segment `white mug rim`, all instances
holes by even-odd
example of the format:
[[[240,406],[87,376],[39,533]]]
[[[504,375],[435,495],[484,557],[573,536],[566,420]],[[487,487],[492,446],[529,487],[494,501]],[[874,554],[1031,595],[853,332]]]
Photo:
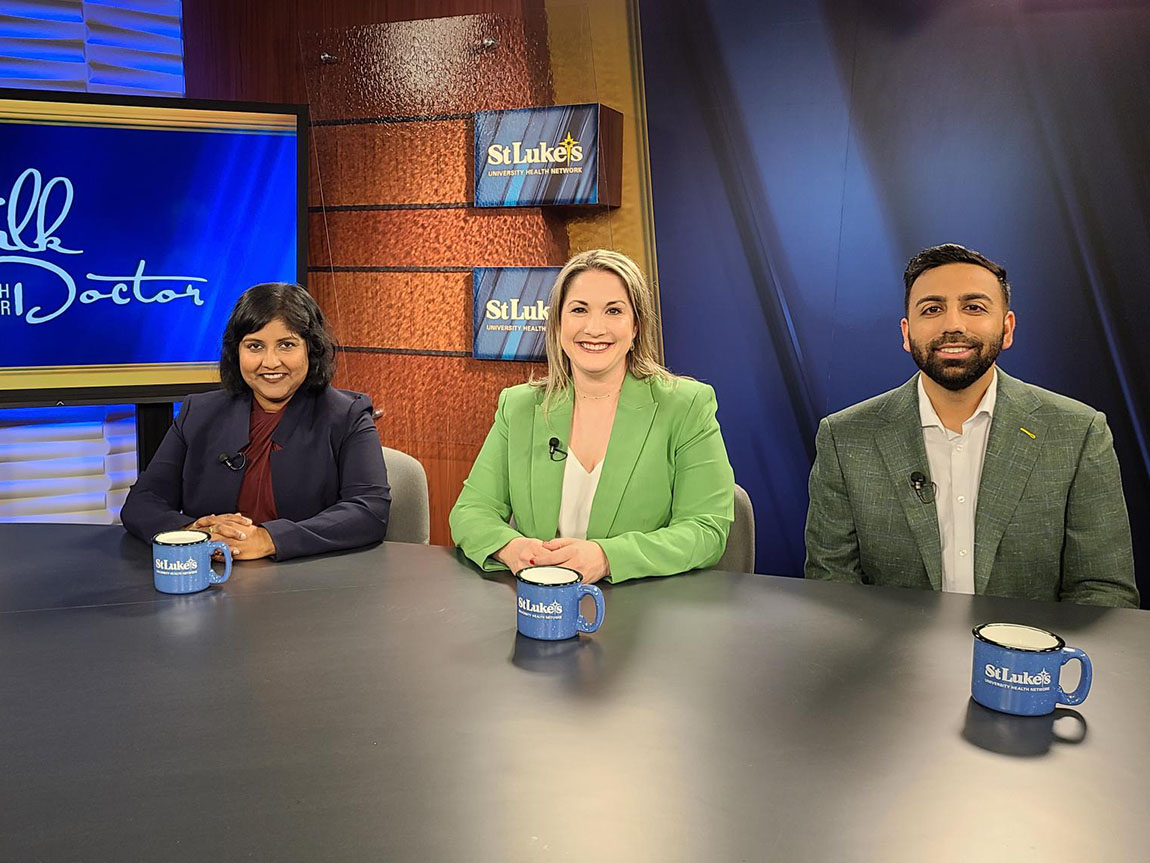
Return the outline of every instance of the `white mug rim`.
[[[211,540],[211,534],[201,529],[195,528],[187,528],[185,529],[178,529],[161,531],[153,536],[152,541],[153,545],[158,545],[175,548],[192,546],[200,544]],[[172,533],[198,533],[202,535],[202,539],[186,542],[173,542],[161,540],[159,537]]]
[[[973,628],[972,633],[976,639],[1001,649],[1026,653],[1054,653],[1060,651],[1067,645],[1062,637],[1048,630],[1038,627],[1004,621],[993,621],[981,624]],[[981,630],[990,626],[1008,626],[1038,632],[1051,637],[1055,640],[1056,644],[1050,647],[1042,648],[1026,648],[1002,643],[988,636],[982,634]]]
[[[544,564],[525,567],[516,574],[516,579],[533,587],[550,588],[559,588],[566,587],[582,582],[582,574],[572,568],[558,565],[548,565]],[[524,577],[523,573],[538,569],[555,569],[564,570],[571,573],[574,577],[571,581],[558,584],[547,584],[534,581]]]

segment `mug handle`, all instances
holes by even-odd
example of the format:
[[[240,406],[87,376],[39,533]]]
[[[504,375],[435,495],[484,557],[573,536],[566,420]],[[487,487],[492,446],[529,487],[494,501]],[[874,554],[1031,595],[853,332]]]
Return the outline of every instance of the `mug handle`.
[[[1064,647],[1061,652],[1062,656],[1061,666],[1074,659],[1078,659],[1081,664],[1081,677],[1078,687],[1073,691],[1067,694],[1059,684],[1057,690],[1059,703],[1070,705],[1076,705],[1082,703],[1086,698],[1091,687],[1092,675],[1092,664],[1086,653],[1079,649],[1070,647]]]
[[[209,557],[209,573],[210,584],[219,584],[227,581],[230,576],[232,569],[232,557],[230,547],[226,542],[218,541],[213,541],[209,543],[209,547],[213,552],[217,550],[222,551],[224,559],[225,568],[222,575],[218,574],[211,565],[211,558]]]
[[[596,613],[594,623],[589,625],[585,617],[580,613],[577,622],[577,628],[579,632],[590,633],[595,632],[600,626],[604,618],[605,606],[601,590],[593,585],[585,585],[581,583],[577,586],[576,597],[580,600],[585,594],[593,597],[596,608]]]

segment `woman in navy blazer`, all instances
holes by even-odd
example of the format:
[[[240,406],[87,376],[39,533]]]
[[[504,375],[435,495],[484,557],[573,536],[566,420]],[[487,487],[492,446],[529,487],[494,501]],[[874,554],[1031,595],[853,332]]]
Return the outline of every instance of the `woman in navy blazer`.
[[[145,540],[162,531],[191,527],[206,530],[229,543],[237,560],[272,556],[278,560],[367,545],[384,539],[391,499],[380,442],[374,426],[372,404],[366,395],[331,388],[335,350],[318,306],[301,286],[274,283],[254,286],[238,300],[225,329],[219,370],[224,390],[189,396],[153,459],[129,493],[120,516],[127,531]]]

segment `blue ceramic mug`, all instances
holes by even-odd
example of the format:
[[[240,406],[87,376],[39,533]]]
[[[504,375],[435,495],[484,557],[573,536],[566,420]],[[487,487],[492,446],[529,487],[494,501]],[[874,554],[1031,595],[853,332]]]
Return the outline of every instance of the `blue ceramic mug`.
[[[518,590],[517,628],[520,633],[528,637],[541,640],[558,640],[574,638],[579,632],[594,633],[603,621],[605,609],[602,591],[593,585],[582,585],[580,573],[572,569],[555,566],[535,566],[522,569],[517,575]],[[595,620],[590,625],[579,612],[579,601],[585,595],[593,596],[596,608]]]
[[[154,583],[157,591],[173,594],[184,594],[202,591],[212,584],[224,583],[229,577],[233,566],[230,548],[226,542],[212,540],[206,531],[188,529],[162,532],[154,536],[152,541],[153,549]],[[224,571],[221,576],[212,569],[212,553],[221,550],[224,561]]]
[[[1043,629],[1011,623],[987,623],[973,628],[974,642],[972,680],[972,697],[978,704],[1000,712],[1026,716],[1046,715],[1052,712],[1057,704],[1076,705],[1084,701],[1091,686],[1092,666],[1089,658],[1082,650],[1067,646],[1062,638]],[[1073,658],[1081,662],[1081,677],[1078,688],[1067,694],[1058,683],[1062,666]]]

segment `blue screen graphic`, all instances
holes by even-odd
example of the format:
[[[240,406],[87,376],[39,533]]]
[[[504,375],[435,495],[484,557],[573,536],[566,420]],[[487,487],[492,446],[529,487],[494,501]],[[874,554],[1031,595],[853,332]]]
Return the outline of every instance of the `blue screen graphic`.
[[[260,282],[297,280],[297,139],[294,132],[252,131],[201,131],[9,123],[0,124],[0,369],[218,361],[221,333],[233,303],[245,289]]]

